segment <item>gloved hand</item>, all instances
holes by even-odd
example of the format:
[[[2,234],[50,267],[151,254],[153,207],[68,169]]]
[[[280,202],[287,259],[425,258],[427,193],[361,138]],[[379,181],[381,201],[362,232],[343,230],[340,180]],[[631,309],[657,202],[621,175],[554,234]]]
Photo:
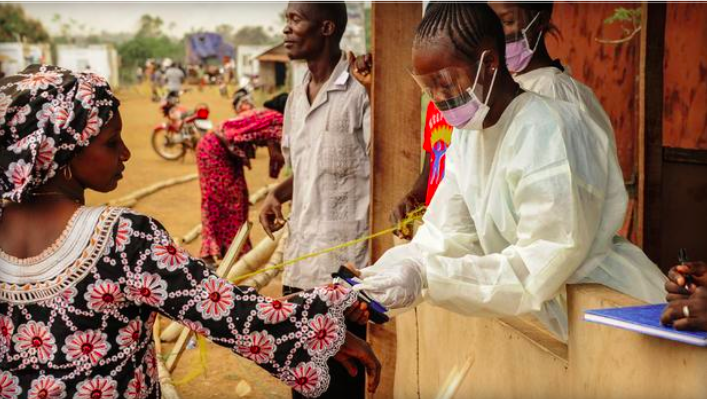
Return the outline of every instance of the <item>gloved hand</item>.
[[[360,270],[360,276],[362,283],[352,288],[357,291],[363,290],[370,296],[388,309],[393,309],[411,306],[421,294],[423,286],[423,277],[421,267],[413,262],[408,261],[394,262],[381,262],[380,260],[378,264]]]

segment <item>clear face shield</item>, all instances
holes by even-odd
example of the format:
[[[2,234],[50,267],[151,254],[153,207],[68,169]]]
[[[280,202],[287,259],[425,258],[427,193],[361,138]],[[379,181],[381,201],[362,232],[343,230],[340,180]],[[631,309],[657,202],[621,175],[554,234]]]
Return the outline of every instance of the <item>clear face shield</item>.
[[[476,73],[472,75],[467,69],[459,67],[448,67],[428,74],[420,75],[410,71],[413,78],[421,88],[431,99],[450,125],[459,128],[466,127],[469,123],[483,118],[488,110],[486,105],[491,93],[491,86],[484,101],[482,103],[483,93],[483,86],[479,83],[479,79],[483,60],[487,52],[485,50],[477,64]],[[495,71],[491,84],[492,87],[496,74]],[[480,128],[476,123],[472,128]]]

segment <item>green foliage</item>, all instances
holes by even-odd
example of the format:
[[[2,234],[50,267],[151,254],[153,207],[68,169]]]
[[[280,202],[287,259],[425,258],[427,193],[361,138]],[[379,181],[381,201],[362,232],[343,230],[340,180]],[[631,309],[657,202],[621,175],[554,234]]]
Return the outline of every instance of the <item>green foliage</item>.
[[[234,32],[234,27],[230,25],[226,24],[219,24],[215,29],[215,33],[219,34],[220,35],[227,41],[231,40],[232,37]]]
[[[26,41],[32,43],[40,43],[49,41],[49,36],[42,24],[38,21],[27,17],[22,6],[14,4],[0,4],[0,42],[5,42]]]
[[[615,39],[595,38],[596,41],[605,44],[617,45],[630,42],[641,30],[641,8],[629,9],[623,7],[615,8],[613,15],[612,15],[604,20],[604,24],[609,25],[616,23],[619,23],[623,33],[621,38]]]
[[[604,20],[605,25],[612,24],[616,22],[624,22],[629,23],[640,26],[641,20],[641,8],[631,9],[620,7],[614,10],[614,14]]]
[[[176,40],[169,37],[162,32],[162,27],[164,23],[161,18],[148,15],[142,15],[138,30],[134,37],[118,45],[117,50],[121,60],[121,79],[130,82],[134,79],[134,72],[137,66],[144,66],[147,59],[157,59],[170,58],[174,60],[180,60],[184,58],[185,54],[185,49],[184,40]]]
[[[154,38],[159,37],[163,35],[162,28],[164,24],[163,20],[159,17],[145,14],[141,17],[138,30],[135,37],[139,37]]]

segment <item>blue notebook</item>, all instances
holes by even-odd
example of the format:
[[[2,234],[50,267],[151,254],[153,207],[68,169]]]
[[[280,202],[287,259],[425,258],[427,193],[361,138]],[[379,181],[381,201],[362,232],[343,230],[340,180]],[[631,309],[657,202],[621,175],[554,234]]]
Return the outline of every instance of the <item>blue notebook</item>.
[[[584,319],[586,321],[607,325],[662,338],[699,346],[707,346],[707,332],[679,331],[670,326],[665,326],[661,324],[660,319],[662,313],[665,308],[665,304],[643,306],[589,310],[585,312]]]

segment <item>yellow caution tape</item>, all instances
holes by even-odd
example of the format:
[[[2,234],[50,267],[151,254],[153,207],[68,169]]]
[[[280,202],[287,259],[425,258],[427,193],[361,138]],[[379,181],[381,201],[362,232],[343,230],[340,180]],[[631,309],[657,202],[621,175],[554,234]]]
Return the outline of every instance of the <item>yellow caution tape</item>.
[[[280,269],[302,261],[358,244],[399,230],[404,232],[409,231],[411,224],[418,220],[421,220],[425,212],[426,208],[422,206],[407,214],[406,218],[399,222],[396,226],[347,242],[328,248],[292,259],[281,263],[232,278],[231,282],[241,281],[270,270]]]
[[[192,381],[201,375],[206,373],[206,360],[207,352],[206,341],[204,337],[196,333],[196,338],[199,350],[199,366],[201,367],[196,367],[180,380],[174,382],[174,386],[178,386],[186,384]]]
[[[361,243],[399,230],[405,232],[409,230],[414,222],[422,219],[426,209],[423,205],[407,214],[406,218],[393,227],[341,244],[325,249],[295,258],[270,267],[265,268],[239,276],[234,277],[231,281],[240,281],[245,279],[268,271],[287,267],[299,262]],[[176,386],[187,384],[206,372],[206,356],[207,354],[206,341],[203,336],[196,334],[200,358],[199,367],[194,367],[185,377],[173,383]]]

